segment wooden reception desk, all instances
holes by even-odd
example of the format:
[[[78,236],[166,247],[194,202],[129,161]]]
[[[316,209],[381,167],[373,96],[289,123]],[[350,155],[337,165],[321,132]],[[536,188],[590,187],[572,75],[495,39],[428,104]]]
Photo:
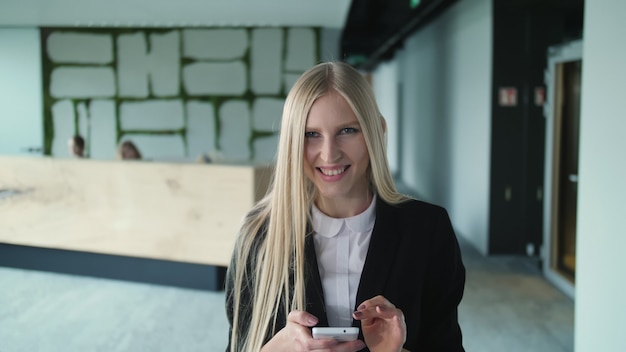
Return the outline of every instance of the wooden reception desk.
[[[145,161],[106,161],[48,158],[10,157],[0,156],[0,243],[75,251],[221,266],[228,265],[238,229],[246,212],[264,195],[271,177],[271,166],[177,163],[165,163]]]

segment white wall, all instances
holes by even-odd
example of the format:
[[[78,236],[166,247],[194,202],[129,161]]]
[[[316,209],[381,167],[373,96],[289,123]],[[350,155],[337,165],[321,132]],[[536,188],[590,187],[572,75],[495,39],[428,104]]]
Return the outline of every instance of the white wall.
[[[321,29],[320,38],[320,62],[333,61],[339,61],[341,58],[340,49],[341,29],[327,28]]]
[[[24,149],[32,147],[39,148],[43,147],[42,102],[41,67],[41,60],[39,36],[39,30],[35,28],[0,28],[0,155],[25,155],[29,153]]]
[[[626,250],[626,188],[624,184],[626,180],[626,138],[626,102],[625,95],[626,69],[626,47],[624,43],[626,4],[623,0],[595,0],[585,2],[581,122],[578,201],[576,295],[575,310],[575,351],[580,352],[611,352],[624,351],[626,344],[624,337],[626,330],[626,275],[624,271],[624,254]]]
[[[275,155],[283,101],[283,85],[288,89],[301,73],[316,63],[318,53],[325,61],[338,57],[340,32],[336,29],[322,29],[318,38],[315,28],[276,28],[262,27],[249,31],[245,28],[171,29],[165,34],[155,34],[137,27],[133,33],[116,35],[111,31],[92,32],[57,30],[48,35],[46,55],[55,65],[50,74],[49,92],[53,99],[51,109],[53,132],[51,150],[52,156],[69,157],[67,141],[77,130],[86,139],[89,158],[114,159],[118,131],[137,144],[145,158],[155,160],[193,160],[204,152],[223,160],[244,161],[271,161]],[[28,146],[43,147],[43,122],[41,45],[38,28],[14,29],[0,27],[0,154],[16,154]],[[208,95],[220,97],[224,102],[216,113],[212,102],[205,101]],[[183,84],[190,99],[183,101],[179,91]],[[247,88],[256,98],[250,103],[243,94]],[[258,132],[275,135],[255,137],[251,146],[248,141]],[[244,66],[242,56],[250,51],[249,64]],[[190,64],[181,64],[183,56],[196,60]],[[115,99],[126,99],[116,110]],[[116,58],[113,57],[113,43],[117,40]],[[246,69],[250,72],[250,88],[247,81]],[[219,118],[219,132],[215,127]],[[184,133],[173,133],[184,128]]]
[[[396,55],[398,77],[403,87],[401,127],[400,133],[402,156],[398,161],[401,180],[426,200],[446,207],[458,234],[470,240],[479,251],[486,254],[488,241],[489,186],[491,123],[490,103],[492,52],[492,6],[490,0],[465,0],[455,4],[441,17],[406,40],[404,49]]]
[[[386,121],[387,129],[387,152],[390,169],[395,176],[399,171],[399,132],[400,124],[398,110],[398,68],[397,61],[391,61],[380,64],[377,68],[372,74],[372,80],[373,88],[380,110]]]

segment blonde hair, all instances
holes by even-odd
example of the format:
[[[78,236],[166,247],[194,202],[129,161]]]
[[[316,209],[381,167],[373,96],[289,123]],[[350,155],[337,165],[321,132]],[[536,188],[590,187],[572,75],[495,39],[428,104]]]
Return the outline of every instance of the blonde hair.
[[[232,286],[228,299],[232,302],[233,316],[231,342],[231,351],[260,351],[269,331],[275,331],[276,317],[282,304],[286,320],[289,311],[306,309],[304,281],[305,241],[311,206],[316,196],[315,186],[304,175],[304,139],[307,116],[315,100],[331,91],[342,95],[354,112],[361,126],[369,153],[370,163],[368,178],[373,192],[388,203],[395,204],[405,201],[409,198],[397,192],[389,170],[385,147],[384,120],[378,109],[373,92],[369,84],[360,73],[347,64],[340,62],[330,62],[316,65],[304,73],[293,86],[285,101],[276,163],[272,183],[265,197],[253,208],[244,221],[227,278]],[[244,323],[239,313],[241,302],[239,293],[246,289],[251,293],[251,316]],[[255,249],[255,237],[266,232],[265,237]],[[247,331],[240,331],[242,323],[248,325]],[[246,265],[251,265],[251,272],[245,272]],[[246,287],[246,282],[251,282],[251,287]]]

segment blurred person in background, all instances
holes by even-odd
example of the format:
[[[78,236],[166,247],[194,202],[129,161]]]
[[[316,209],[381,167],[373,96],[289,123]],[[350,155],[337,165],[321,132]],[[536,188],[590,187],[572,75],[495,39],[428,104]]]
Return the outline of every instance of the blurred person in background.
[[[78,158],[83,158],[84,156],[85,142],[84,138],[79,135],[75,135],[68,140],[68,149],[71,156]]]
[[[119,144],[117,150],[117,159],[122,160],[138,160],[142,159],[142,155],[137,147],[132,141],[126,140]]]

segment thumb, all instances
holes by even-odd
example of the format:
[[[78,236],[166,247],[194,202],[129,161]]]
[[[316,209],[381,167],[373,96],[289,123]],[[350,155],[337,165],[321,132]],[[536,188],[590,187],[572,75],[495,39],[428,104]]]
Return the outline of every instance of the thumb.
[[[310,327],[314,326],[318,323],[318,319],[313,315],[307,312],[303,311],[291,311],[288,316],[287,322],[297,323],[297,324]]]

